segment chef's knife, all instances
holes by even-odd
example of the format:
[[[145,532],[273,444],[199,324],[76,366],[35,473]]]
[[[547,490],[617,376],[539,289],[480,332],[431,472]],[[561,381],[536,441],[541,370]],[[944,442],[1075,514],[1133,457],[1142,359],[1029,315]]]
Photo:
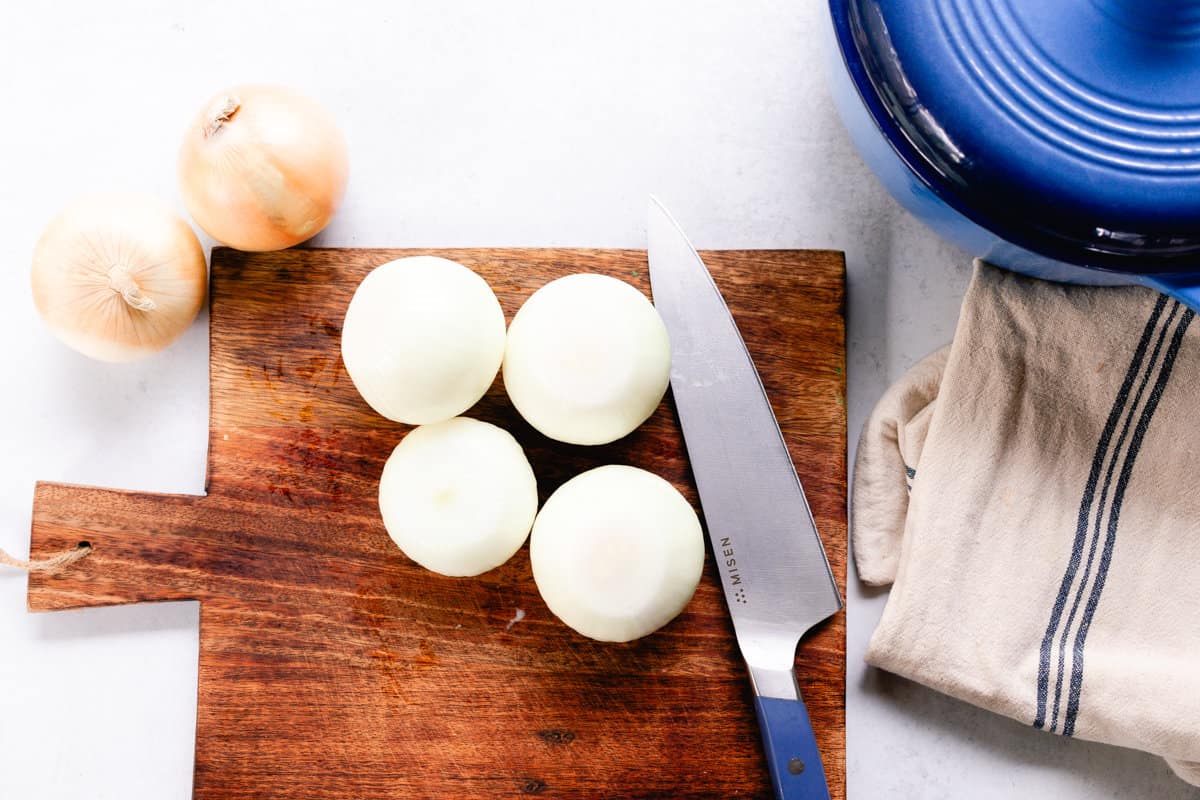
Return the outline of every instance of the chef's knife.
[[[666,324],[672,345],[671,385],[709,535],[741,652],[748,666],[771,777],[777,798],[811,800],[830,797],[811,725],[793,671],[797,642],[812,626],[840,610],[842,602],[800,482],[758,374],[737,327],[705,265],[674,219],[656,199],[651,198],[648,221],[649,272],[655,304]]]

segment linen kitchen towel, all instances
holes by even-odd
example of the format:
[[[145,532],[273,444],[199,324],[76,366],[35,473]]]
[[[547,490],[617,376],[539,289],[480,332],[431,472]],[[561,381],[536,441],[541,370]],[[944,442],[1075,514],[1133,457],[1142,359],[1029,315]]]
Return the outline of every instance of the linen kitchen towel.
[[[869,643],[866,660],[873,665],[1049,732],[1142,749],[1163,756],[1184,780],[1200,785],[1200,329],[1191,310],[1146,288],[1069,287],[1022,277],[977,262],[952,344],[916,366],[884,395],[861,434],[853,490],[853,548],[860,579],[875,585],[892,585],[884,614]]]

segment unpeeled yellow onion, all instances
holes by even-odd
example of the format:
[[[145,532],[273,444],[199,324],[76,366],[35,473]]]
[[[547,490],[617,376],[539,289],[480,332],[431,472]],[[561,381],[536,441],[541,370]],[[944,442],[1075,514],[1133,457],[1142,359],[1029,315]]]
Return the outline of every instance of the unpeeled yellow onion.
[[[90,357],[105,361],[128,361],[159,351],[175,340],[191,323],[205,302],[207,277],[203,248],[190,226],[154,197],[134,194],[109,194],[84,197],[69,205],[52,220],[36,245],[31,272],[34,302],[49,329],[68,346]]]
[[[183,199],[194,221],[214,239],[241,250],[262,251],[284,249],[313,237],[328,224],[342,198],[348,174],[348,162],[344,140],[331,115],[315,101],[284,87],[245,84],[221,93],[208,102],[188,130],[180,153],[179,172]]]

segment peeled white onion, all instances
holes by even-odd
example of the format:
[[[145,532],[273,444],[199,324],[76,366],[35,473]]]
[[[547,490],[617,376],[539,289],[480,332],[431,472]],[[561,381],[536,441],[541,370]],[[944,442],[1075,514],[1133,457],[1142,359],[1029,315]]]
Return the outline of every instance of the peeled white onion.
[[[315,101],[284,87],[246,84],[220,93],[208,102],[187,131],[178,162],[183,200],[196,223],[214,239],[241,250],[262,251],[284,249],[313,237],[329,223],[342,198],[348,174],[348,161],[344,139],[331,115]]]
[[[206,300],[207,274],[203,249],[191,227],[155,197],[133,194],[109,194],[84,197],[70,204],[53,219],[36,245],[31,271],[34,302],[48,328],[65,344],[89,357],[110,362],[128,361],[157,352],[172,343],[193,321]]]
[[[459,415],[478,402],[494,381],[505,351],[505,319],[496,295],[482,278],[461,264],[439,257],[419,256],[395,260],[377,267],[360,283],[348,308],[342,332],[342,353],[345,366],[360,394],[379,413],[392,420],[410,424],[434,423]]]
[[[519,444],[509,433],[493,425],[464,416],[416,428],[399,443],[386,463],[380,485],[380,507],[387,532],[406,555],[427,569],[449,576],[474,576],[494,568],[508,560],[525,543],[537,509],[537,488],[534,474]]]
[[[554,280],[534,293],[519,310],[510,325],[503,369],[505,388],[515,407],[531,425],[550,438],[569,443],[589,445],[609,443],[632,432],[655,411],[669,384],[670,344],[664,322],[646,297],[634,287],[615,278],[594,274],[577,274]]]
[[[585,636],[602,641],[625,642],[648,635],[674,619],[688,603],[698,585],[704,561],[703,533],[697,515],[686,499],[668,482],[649,472],[629,466],[611,465],[590,470],[568,481],[551,495],[534,522],[529,548],[536,585],[550,610],[570,627]]]

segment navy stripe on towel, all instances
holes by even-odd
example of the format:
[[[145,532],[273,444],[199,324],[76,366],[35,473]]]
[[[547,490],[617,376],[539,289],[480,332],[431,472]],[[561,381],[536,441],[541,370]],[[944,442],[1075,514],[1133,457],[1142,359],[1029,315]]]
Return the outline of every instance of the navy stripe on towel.
[[[1037,690],[1037,709],[1034,727],[1043,728],[1045,724],[1051,658],[1054,636],[1059,626],[1070,590],[1081,562],[1094,496],[1113,433],[1124,409],[1136,378],[1140,371],[1149,344],[1167,302],[1165,296],[1160,296],[1146,324],[1099,440],[1081,502],[1075,537],[1069,562],[1061,584],[1041,646]]]
[[[1108,504],[1113,477],[1126,440],[1133,425],[1134,418],[1142,404],[1146,388],[1157,367],[1159,356],[1176,315],[1183,306],[1173,302],[1171,309],[1155,343],[1149,362],[1130,405],[1107,467],[1096,511],[1086,563],[1065,624],[1062,628],[1059,642],[1056,679],[1050,731],[1054,732],[1057,728],[1062,697],[1062,688],[1067,657],[1067,641],[1073,627],[1081,603],[1092,577],[1092,569],[1101,536],[1101,530]]]
[[[1075,638],[1073,664],[1067,712],[1063,728],[1064,736],[1073,735],[1077,718],[1084,671],[1084,648],[1089,629],[1100,600],[1111,563],[1124,498],[1141,445],[1171,374],[1186,330],[1195,316],[1194,311],[1187,309],[1174,332],[1157,380],[1139,420],[1129,447],[1129,451],[1121,470],[1109,517],[1107,533],[1098,573],[1086,606],[1083,618]]]

